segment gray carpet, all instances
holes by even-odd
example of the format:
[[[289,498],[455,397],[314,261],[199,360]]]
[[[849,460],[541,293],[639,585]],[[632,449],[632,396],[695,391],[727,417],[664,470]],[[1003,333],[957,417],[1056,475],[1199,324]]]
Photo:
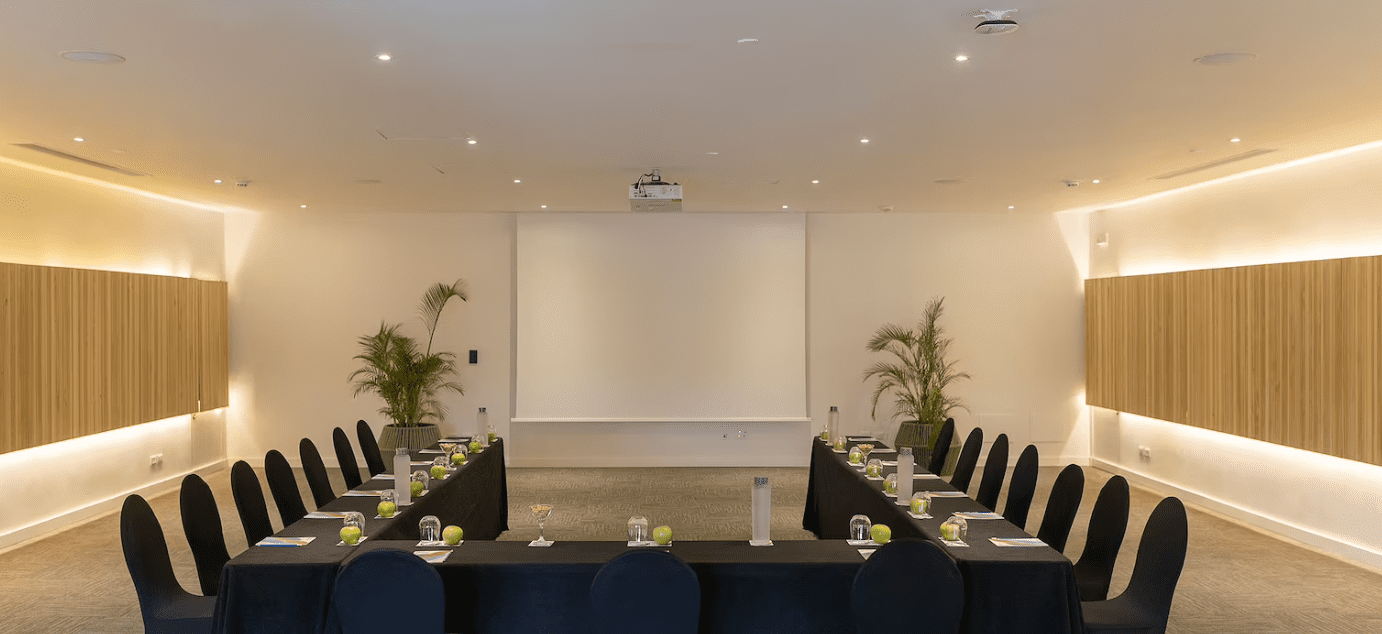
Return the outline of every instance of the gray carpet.
[[[1382,632],[1382,576],[1189,507],[1190,539],[1188,562],[1177,592],[1169,630],[1173,633],[1286,634]],[[809,539],[800,526],[806,486],[806,469],[509,469],[511,530],[500,539],[532,540],[538,532],[526,506],[545,501],[557,506],[547,528],[548,539],[625,539],[625,521],[634,513],[645,515],[652,525],[669,524],[679,539],[746,539],[749,535],[749,485],[752,475],[768,475],[774,484],[773,539]],[[138,606],[119,546],[118,514],[111,514],[0,555],[0,632],[137,632],[142,629]],[[195,574],[178,515],[176,493],[150,500],[167,534],[177,575],[186,588],[196,589]],[[1120,592],[1127,583],[1141,529],[1160,496],[1134,487],[1129,535],[1115,573],[1113,592]],[[233,556],[247,548],[229,489],[228,470],[207,478],[220,503],[228,545]],[[1092,500],[1109,475],[1087,468],[1087,495],[1066,553],[1079,556]],[[1057,469],[1042,469],[1029,531],[1034,533]],[[332,474],[337,491],[344,488],[338,472]],[[305,499],[311,500],[304,480],[298,475]]]

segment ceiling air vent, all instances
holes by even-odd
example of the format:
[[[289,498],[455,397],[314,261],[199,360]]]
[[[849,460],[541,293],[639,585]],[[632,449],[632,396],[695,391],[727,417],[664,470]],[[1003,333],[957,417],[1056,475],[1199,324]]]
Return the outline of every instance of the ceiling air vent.
[[[1260,148],[1250,151],[1209,162],[1151,177],[1149,180],[1166,180],[1193,173],[1260,156],[1276,150]]]
[[[29,149],[72,161],[130,176],[147,176],[149,175],[121,167],[85,158],[33,143],[14,143],[15,146]]]

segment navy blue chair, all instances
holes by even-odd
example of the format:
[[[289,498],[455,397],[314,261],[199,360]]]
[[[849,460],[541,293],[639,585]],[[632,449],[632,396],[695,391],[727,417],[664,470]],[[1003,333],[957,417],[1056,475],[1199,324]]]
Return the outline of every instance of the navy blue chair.
[[[1093,508],[1084,549],[1080,558],[1073,568],[1082,601],[1103,601],[1107,597],[1113,571],[1126,531],[1130,507],[1130,494],[1128,482],[1121,476],[1114,475],[1103,487]]]
[[[1112,634],[1165,634],[1175,589],[1184,566],[1188,543],[1188,521],[1183,503],[1174,496],[1160,502],[1149,518],[1142,536],[1128,587],[1120,596],[1110,600],[1081,602],[1086,632]]]
[[[357,423],[357,437],[371,477],[382,473],[387,470],[374,434],[366,421],[360,419]]]
[[[274,532],[260,481],[248,463],[242,460],[236,462],[231,468],[231,488],[248,546],[253,546]]]
[[[339,427],[335,427],[332,434],[334,448],[338,463],[342,472],[344,482],[347,490],[352,490],[359,487],[363,482],[353,449],[345,432]]]
[[[626,634],[632,632],[656,632],[660,634],[693,634],[697,633],[701,602],[699,581],[696,574],[684,561],[668,552],[657,550],[634,550],[618,556],[601,566],[591,585],[590,592],[594,631],[598,634]]]
[[[996,511],[998,500],[1005,477],[1008,462],[1009,444],[1008,437],[1000,432],[991,448],[975,500],[991,511]]]
[[[948,418],[942,426],[936,441],[932,448],[928,468],[929,472],[936,475],[942,475],[952,442],[954,437],[955,423],[953,418]]]
[[[328,474],[322,458],[314,443],[309,438],[303,438],[300,442],[300,457],[304,472],[316,507],[320,508],[337,499],[330,483]]]
[[[230,558],[226,545],[220,515],[213,492],[203,479],[195,473],[186,476],[182,483],[180,493],[180,513],[185,534],[192,552],[203,596],[215,596],[218,591],[222,568]]]
[[[1009,491],[1003,515],[1006,520],[1024,530],[1034,496],[1038,477],[1039,457],[1037,448],[1033,445],[1028,445],[1017,460],[1009,486]]]
[[[284,528],[302,519],[307,513],[293,470],[282,454],[276,450],[270,450],[265,457],[266,477]]]
[[[1041,524],[1038,529],[1037,537],[1058,552],[1063,552],[1065,547],[1082,499],[1084,484],[1083,470],[1077,465],[1071,464],[1062,470],[1053,485]]]
[[[127,566],[137,594],[146,632],[152,634],[190,634],[211,633],[216,597],[200,597],[185,591],[176,578],[171,562],[166,540],[159,521],[148,503],[139,495],[129,495],[123,504],[120,521],[121,543]]]
[[[850,593],[850,606],[855,629],[860,634],[923,632],[930,634],[954,634],[959,632],[965,606],[964,583],[955,561],[938,546],[928,541],[911,538],[894,540],[875,551],[856,573]]]
[[[961,492],[967,492],[973,476],[982,447],[983,439],[983,431],[977,427],[971,431],[962,447],[956,466],[950,482],[953,487]]]
[[[337,575],[331,601],[340,622],[342,634],[376,634],[382,632],[406,632],[410,634],[440,634],[444,632],[445,598],[441,577],[434,567],[409,551],[394,549],[381,549],[366,552],[348,561]],[[406,610],[394,610],[384,606],[408,605]]]

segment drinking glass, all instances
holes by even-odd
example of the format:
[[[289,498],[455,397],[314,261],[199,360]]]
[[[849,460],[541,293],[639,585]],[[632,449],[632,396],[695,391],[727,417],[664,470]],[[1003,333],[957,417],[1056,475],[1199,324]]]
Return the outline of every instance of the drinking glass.
[[[929,514],[929,510],[931,503],[931,497],[929,492],[916,492],[911,498],[910,509],[913,514],[922,515]]]
[[[380,491],[380,505],[386,503],[390,503],[394,504],[396,510],[396,505],[397,497],[394,489],[384,489]],[[382,512],[379,517],[383,517]]]
[[[553,543],[545,539],[544,531],[545,523],[550,516],[553,510],[553,504],[540,503],[531,505],[530,510],[535,518],[539,527],[539,539],[532,543],[538,545],[545,546]]]
[[[359,529],[359,536],[355,538],[357,542],[364,537],[365,517],[363,513],[352,511],[345,514],[343,529],[350,527]],[[346,534],[343,530],[342,535],[342,541],[345,542],[344,535]]]
[[[863,468],[863,451],[857,446],[850,448],[848,456],[848,462],[853,465],[859,468]]]
[[[876,458],[867,460],[865,471],[866,475],[871,478],[881,478],[882,468],[881,460]]]
[[[842,452],[844,451],[846,439],[845,439],[844,435],[838,434],[833,438],[833,445],[835,450]]]
[[[897,493],[898,476],[894,473],[887,476],[884,481],[884,489],[885,493],[896,495]]]
[[[867,462],[869,458],[868,457],[870,452],[874,449],[874,445],[870,443],[862,443],[857,445],[863,455],[863,461]]]
[[[433,467],[439,466],[443,468],[444,470],[449,471],[452,469],[448,456],[437,456],[433,461]]]
[[[967,535],[967,521],[961,517],[953,516],[942,523],[940,528],[942,538],[947,541],[951,541],[964,542]]]
[[[419,532],[421,541],[430,542],[436,542],[441,541],[441,524],[438,517],[431,515],[427,515],[422,518],[419,523]]]
[[[451,462],[451,458],[455,451],[456,447],[456,443],[452,442],[439,442],[438,447],[442,450],[447,461],[448,469]]]
[[[635,542],[644,542],[649,540],[648,526],[649,522],[644,516],[633,516],[628,521],[628,528],[629,540]]]
[[[850,521],[850,526],[849,539],[856,541],[863,541],[871,539],[871,532],[872,524],[870,519],[866,515],[859,514],[852,517]]]
[[[419,497],[426,492],[430,484],[430,476],[427,471],[421,470],[417,470],[412,473],[410,480],[414,483],[422,483],[421,492],[415,493],[412,497]]]

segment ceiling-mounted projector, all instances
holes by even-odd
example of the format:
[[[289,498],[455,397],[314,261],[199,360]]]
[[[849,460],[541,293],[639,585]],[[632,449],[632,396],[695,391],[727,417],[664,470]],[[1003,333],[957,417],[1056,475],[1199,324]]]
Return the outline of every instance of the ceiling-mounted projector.
[[[1012,33],[1020,27],[1015,21],[1008,18],[1008,14],[1016,12],[1018,9],[982,9],[973,13],[965,14],[967,17],[984,18],[975,28],[975,32],[984,35],[999,35]]]
[[[660,170],[654,169],[651,173],[642,175],[636,183],[630,186],[629,190],[631,211],[638,212],[682,212],[682,187],[676,183],[667,183],[660,178]]]

